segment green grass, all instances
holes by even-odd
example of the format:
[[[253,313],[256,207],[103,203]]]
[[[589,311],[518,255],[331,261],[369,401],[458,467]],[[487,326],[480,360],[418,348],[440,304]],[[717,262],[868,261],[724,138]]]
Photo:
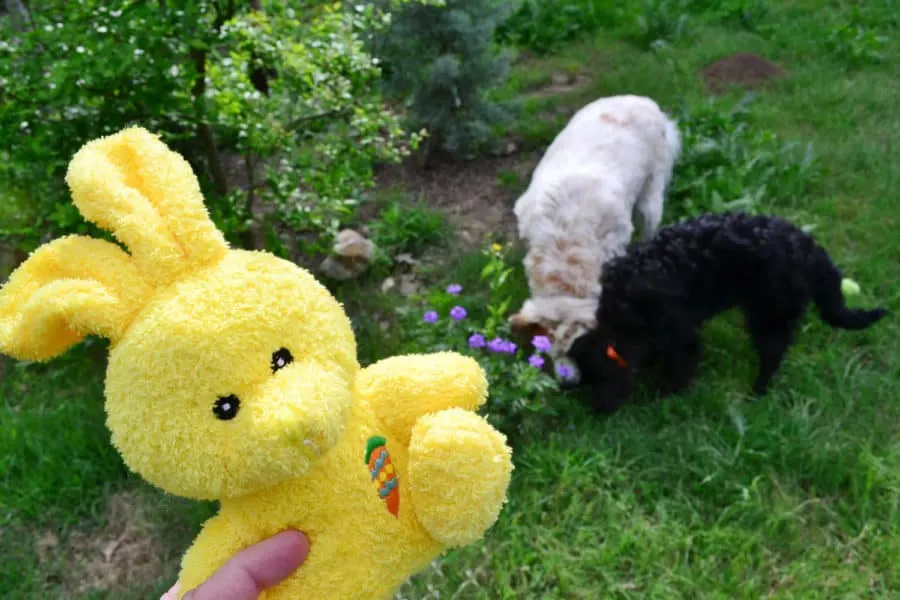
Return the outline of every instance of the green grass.
[[[637,403],[606,419],[591,415],[574,398],[550,398],[566,415],[559,427],[519,444],[509,504],[483,544],[451,552],[401,590],[406,598],[897,598],[900,592],[895,566],[900,563],[900,354],[896,342],[900,329],[893,315],[868,332],[831,331],[811,313],[769,396],[756,403],[747,400],[755,359],[735,314],[716,319],[704,332],[707,349],[698,383],[678,400]],[[790,77],[759,94],[751,105],[746,126],[815,153],[815,169],[733,174],[772,148],[758,133],[735,134],[734,147],[717,160],[725,173],[709,185],[721,191],[737,176],[741,188],[767,187],[754,208],[784,215],[810,226],[846,272],[864,287],[855,303],[900,309],[900,241],[897,205],[900,114],[897,110],[898,11],[889,0],[866,3],[862,10],[847,2],[799,0],[788,3],[760,3],[752,26],[716,13],[723,3],[697,2],[687,13],[689,34],[652,50],[632,40],[633,22],[622,21],[550,56],[522,63],[509,79],[508,96],[533,90],[562,70],[587,74],[592,82],[563,96],[527,96],[515,133],[536,150],[549,141],[574,108],[597,96],[622,93],[646,94],[677,115],[698,119],[708,98],[697,73],[709,62],[737,51],[758,52],[786,67]],[[146,598],[163,590],[174,575],[178,556],[191,540],[210,506],[168,498],[130,477],[109,442],[102,411],[103,344],[98,343],[48,365],[8,366],[0,388],[0,575],[8,598],[60,597],[66,571],[78,562],[60,551],[52,561],[38,561],[36,540],[47,529],[58,533],[62,547],[72,532],[103,529],[107,499],[123,490],[137,492],[150,506],[145,517],[160,545],[164,567],[160,579],[127,586],[91,597]],[[371,293],[371,284],[348,283],[336,290],[354,317],[366,361],[403,351],[403,332],[381,330],[366,317],[373,306],[388,313],[398,297]],[[427,267],[421,277],[436,283],[477,282],[481,258],[448,252],[448,262]],[[689,179],[667,206],[668,219],[691,213],[690,199],[704,196],[703,187]],[[872,36],[831,35],[850,27],[888,38],[875,43]],[[433,229],[415,213],[412,239]],[[743,98],[737,90],[720,101],[723,112]],[[696,158],[676,170],[676,176],[698,172]],[[497,177],[509,188],[521,184],[509,173]],[[519,272],[517,295],[526,292]]]

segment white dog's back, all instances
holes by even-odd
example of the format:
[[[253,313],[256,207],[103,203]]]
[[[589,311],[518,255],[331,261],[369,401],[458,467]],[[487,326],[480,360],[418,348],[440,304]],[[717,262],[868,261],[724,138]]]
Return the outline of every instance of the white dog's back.
[[[610,172],[634,171],[633,161],[637,160],[647,166],[659,157],[660,143],[666,136],[665,125],[669,120],[653,100],[639,96],[626,95],[598,99],[588,104],[576,112],[548,148],[534,172],[532,179],[555,178],[565,176],[566,172],[600,169],[600,175]]]
[[[660,163],[673,164],[680,151],[680,137],[676,127],[653,100],[642,96],[624,95],[598,99],[578,110],[550,145],[533,173],[529,188],[517,201],[514,211],[518,221],[520,237],[528,241],[541,233],[541,226],[532,226],[532,220],[557,220],[566,230],[587,218],[594,221],[588,213],[606,210],[604,196],[615,195],[610,201],[630,213],[654,166]],[[561,197],[565,191],[573,193],[579,197],[571,206],[566,206]],[[589,193],[593,184],[598,192],[603,188],[607,193]]]
[[[662,216],[663,196],[681,147],[680,136],[674,122],[649,98],[629,94],[598,99],[580,109],[551,143],[534,172],[528,189],[518,200],[514,209],[520,236],[530,247],[525,263],[532,298],[564,298],[599,299],[599,278],[603,263],[626,249],[634,230],[633,214],[636,210],[641,216],[644,238],[654,235]],[[566,320],[592,321],[591,315],[570,315]]]

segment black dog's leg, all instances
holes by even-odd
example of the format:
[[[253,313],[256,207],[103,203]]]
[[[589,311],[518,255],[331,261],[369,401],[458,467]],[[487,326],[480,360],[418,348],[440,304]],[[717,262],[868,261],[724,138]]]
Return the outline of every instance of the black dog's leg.
[[[685,332],[678,336],[668,339],[664,347],[660,348],[662,366],[661,379],[659,391],[661,397],[665,397],[680,393],[688,387],[696,375],[698,370],[701,356],[701,343],[697,332]]]
[[[767,391],[772,378],[778,370],[787,350],[793,342],[796,330],[799,324],[799,318],[795,316],[776,318],[770,315],[764,316],[754,313],[748,313],[747,318],[748,329],[759,357],[759,367],[758,374],[752,389],[755,396],[763,396]]]

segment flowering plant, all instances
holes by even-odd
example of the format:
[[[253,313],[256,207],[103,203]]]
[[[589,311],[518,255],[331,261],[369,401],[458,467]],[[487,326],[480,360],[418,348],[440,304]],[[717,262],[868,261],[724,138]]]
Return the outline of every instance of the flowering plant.
[[[511,299],[507,285],[512,269],[506,264],[502,246],[494,244],[485,252],[486,264],[481,273],[481,281],[486,285],[487,291],[469,290],[456,283],[428,292],[421,299],[425,307],[398,309],[405,318],[404,331],[413,352],[455,351],[474,357],[486,372],[490,385],[490,396],[485,408],[489,421],[508,434],[520,433],[545,423],[547,417],[556,414],[546,401],[547,396],[560,390],[556,379],[546,371],[551,341],[542,335],[519,344],[512,340],[507,315]]]

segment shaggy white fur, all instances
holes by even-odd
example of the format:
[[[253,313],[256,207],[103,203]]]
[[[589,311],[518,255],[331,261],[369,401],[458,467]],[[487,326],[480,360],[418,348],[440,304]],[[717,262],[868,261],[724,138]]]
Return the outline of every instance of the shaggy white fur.
[[[656,233],[662,216],[665,191],[671,179],[673,166],[681,151],[681,139],[676,124],[649,98],[629,94],[598,99],[580,109],[552,142],[533,173],[529,187],[518,200],[514,209],[520,236],[530,248],[524,262],[531,294],[519,312],[511,317],[512,327],[546,335],[554,342],[551,357],[557,364],[561,363],[575,339],[592,328],[601,291],[599,281],[603,264],[626,249],[634,231],[633,214],[636,210],[641,219],[641,239],[648,239]]]

